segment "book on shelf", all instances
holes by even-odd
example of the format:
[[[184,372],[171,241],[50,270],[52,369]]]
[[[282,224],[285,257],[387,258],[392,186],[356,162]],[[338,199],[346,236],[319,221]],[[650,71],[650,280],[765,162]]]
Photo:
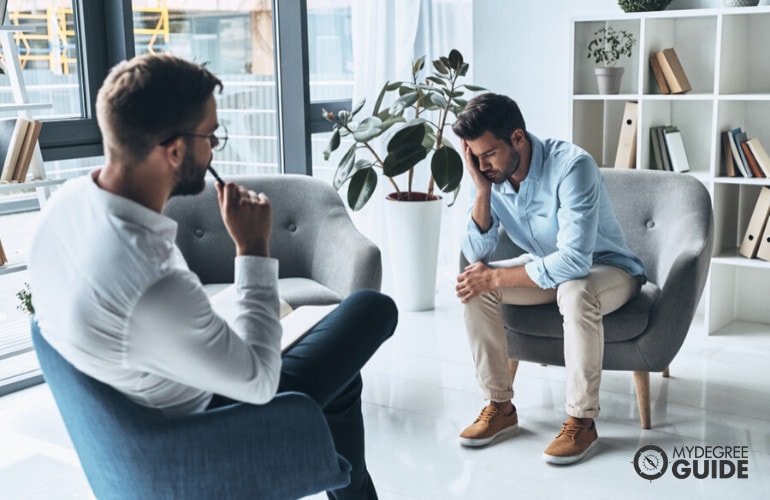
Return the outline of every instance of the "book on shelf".
[[[13,177],[13,181],[18,182],[25,182],[37,145],[42,125],[41,121],[34,120],[28,125]]]
[[[770,177],[770,157],[764,147],[759,138],[755,138],[747,139],[746,143],[751,151],[759,167],[766,177]]]
[[[617,150],[614,165],[617,168],[624,168],[633,169],[635,166],[637,137],[637,113],[638,103],[630,101],[626,102],[620,130]]]
[[[0,241],[0,266],[1,266],[5,265],[8,261],[6,254],[2,245],[2,241]]]
[[[765,175],[759,166],[751,150],[748,145],[748,139],[741,142],[740,145],[750,171],[752,172],[753,177],[758,178],[762,178],[766,177]]]
[[[722,145],[722,152],[724,167],[724,175],[728,177],[734,177],[739,175],[736,169],[730,144],[731,138],[728,130],[721,133]]]
[[[30,121],[24,118],[18,117],[13,118],[0,119],[0,161],[2,161],[2,167],[0,175],[0,182],[5,183],[9,183],[13,181],[16,166],[23,144],[23,140]]]
[[[760,189],[759,197],[756,202],[745,234],[741,245],[739,249],[739,253],[748,258],[754,258],[756,257],[762,235],[764,235],[768,217],[770,214],[770,187],[765,186]]]
[[[751,169],[746,156],[741,145],[741,144],[748,139],[747,132],[742,131],[734,135],[734,138],[741,162],[747,174],[746,177],[755,177]]]
[[[650,128],[650,141],[652,152],[652,161],[651,168],[653,167],[659,170],[665,170],[663,163],[662,155],[662,151],[660,141],[658,134],[658,129],[662,127],[654,126]]]
[[[669,89],[672,94],[686,93],[692,89],[683,67],[674,48],[670,47],[658,52],[655,54],[660,66]]]
[[[668,171],[672,171],[668,149],[665,139],[665,129],[669,126],[660,126],[655,128],[658,136],[658,142],[660,146],[661,151],[661,155],[663,170]]]
[[[652,72],[661,94],[670,94],[671,91],[667,83],[661,66],[656,53],[652,53],[649,58],[649,61]]]
[[[672,171],[677,172],[688,172],[690,168],[681,132],[678,128],[673,126],[664,128],[664,136]]]
[[[757,253],[756,257],[766,261],[770,261],[770,221],[765,221],[765,228],[757,248]]]
[[[737,171],[744,177],[748,178],[752,177],[747,165],[744,162],[740,152],[739,141],[738,143],[737,137],[742,133],[742,129],[739,126],[728,131],[730,142],[730,148],[733,156],[733,160]]]

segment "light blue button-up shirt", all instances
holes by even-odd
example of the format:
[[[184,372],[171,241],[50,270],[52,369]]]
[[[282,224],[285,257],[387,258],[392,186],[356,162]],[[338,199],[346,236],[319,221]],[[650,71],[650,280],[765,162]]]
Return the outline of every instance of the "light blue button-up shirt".
[[[498,243],[498,230],[501,225],[512,241],[536,258],[525,265],[525,270],[533,281],[543,288],[554,288],[566,281],[585,277],[593,264],[606,264],[624,269],[634,276],[645,276],[644,264],[630,250],[616,218],[598,166],[588,153],[571,143],[550,139],[542,141],[528,132],[532,147],[532,153],[529,172],[517,192],[509,182],[492,185],[491,207],[492,227],[483,234],[471,217],[460,248],[470,262],[489,261]]]

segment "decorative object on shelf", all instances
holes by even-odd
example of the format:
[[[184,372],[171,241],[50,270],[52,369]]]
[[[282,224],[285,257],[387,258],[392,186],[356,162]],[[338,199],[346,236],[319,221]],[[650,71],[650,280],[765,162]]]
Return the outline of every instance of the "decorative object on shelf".
[[[671,0],[618,0],[618,3],[622,10],[627,13],[634,12],[640,12],[664,10],[671,2]]]
[[[600,94],[619,94],[624,68],[615,66],[620,58],[625,55],[631,57],[632,49],[636,42],[635,36],[630,32],[623,30],[615,30],[610,24],[595,32],[587,47],[588,52],[587,59],[592,59],[603,67],[595,68],[595,73]]]
[[[377,187],[379,168],[395,190],[386,199],[386,225],[393,266],[395,295],[400,308],[406,310],[428,310],[434,307],[439,232],[441,213],[441,199],[436,190],[457,196],[464,171],[462,157],[445,138],[444,133],[450,114],[455,116],[466,108],[465,91],[483,91],[483,87],[458,83],[470,68],[459,51],[452,49],[449,54],[432,61],[433,73],[424,79],[420,76],[425,67],[425,57],[420,57],[412,64],[412,81],[384,83],[370,116],[359,121],[356,116],[364,106],[363,100],[350,111],[341,109],[337,114],[323,110],[323,116],[333,124],[332,135],[324,154],[326,161],[340,145],[342,137],[351,136],[354,142],[341,157],[332,183],[338,191],[347,182],[347,202],[351,209],[358,210],[366,205]],[[415,192],[412,186],[416,168],[431,168],[426,192]],[[377,150],[377,140],[392,128],[396,131],[390,135],[384,152]],[[385,95],[394,91],[398,95],[389,106],[382,106]],[[406,189],[401,189],[394,179],[404,173],[407,178]]]
[[[756,6],[759,4],[759,0],[723,0],[724,7],[745,7]]]

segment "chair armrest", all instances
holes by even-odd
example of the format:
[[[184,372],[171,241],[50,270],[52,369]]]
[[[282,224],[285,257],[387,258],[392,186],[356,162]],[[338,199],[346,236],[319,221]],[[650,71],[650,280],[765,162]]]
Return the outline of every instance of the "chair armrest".
[[[347,461],[336,453],[330,432],[320,408],[308,396],[297,393],[282,393],[265,405],[236,404],[181,418],[162,421],[143,445],[146,456],[153,460],[153,472],[163,483],[143,484],[152,490],[137,491],[137,497],[212,498],[296,498],[348,485],[350,466]]]
[[[650,325],[656,325],[641,337],[639,343],[641,352],[660,354],[666,353],[668,359],[648,360],[656,370],[662,370],[672,361],[681,346],[688,331],[704,289],[708,273],[713,244],[713,219],[710,215],[705,229],[706,234],[694,239],[680,237],[666,244],[665,255],[661,252],[661,262],[667,255],[676,255],[660,286],[661,292],[650,318]],[[672,234],[682,235],[689,234],[685,228],[692,227],[687,217],[682,217],[680,225],[683,231],[676,231]]]
[[[357,230],[344,208],[340,206],[330,210],[321,223],[317,235],[311,268],[311,278],[345,297],[358,290],[365,289],[380,290],[382,277],[382,263],[380,249]]]

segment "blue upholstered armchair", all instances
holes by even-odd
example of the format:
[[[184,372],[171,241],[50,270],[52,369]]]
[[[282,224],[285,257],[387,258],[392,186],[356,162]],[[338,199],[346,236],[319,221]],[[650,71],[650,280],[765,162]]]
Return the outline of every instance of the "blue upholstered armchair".
[[[348,484],[350,464],[337,454],[321,409],[307,396],[296,393],[281,394],[266,405],[235,404],[190,416],[169,419],[158,411],[136,405],[118,392],[75,369],[46,342],[33,318],[31,322],[32,339],[46,380],[52,392],[85,473],[96,497],[104,499],[293,499]]]

